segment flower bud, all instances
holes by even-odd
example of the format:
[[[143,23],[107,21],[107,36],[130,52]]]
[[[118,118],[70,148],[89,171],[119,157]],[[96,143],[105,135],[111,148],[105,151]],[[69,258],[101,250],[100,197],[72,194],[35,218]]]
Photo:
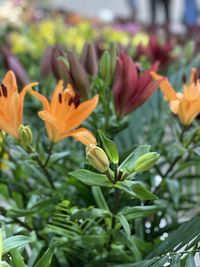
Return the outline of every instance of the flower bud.
[[[96,76],[98,72],[98,63],[97,54],[94,45],[91,43],[86,43],[84,46],[81,58],[81,61],[86,70],[88,74],[94,77],[96,77]]]
[[[74,88],[81,97],[81,98],[86,99],[88,98],[90,84],[89,81],[88,76],[82,65],[79,61],[78,57],[77,56],[74,52],[70,52],[69,54],[68,52],[68,59],[70,67],[70,72],[73,82],[73,84]]]
[[[111,43],[110,48],[109,46],[110,60],[110,67],[111,71],[110,69],[111,75],[111,81],[113,81],[115,75],[117,60],[117,48],[115,43]]]
[[[67,59],[64,52],[60,47],[56,46],[55,46],[52,51],[51,59],[52,71],[54,75],[57,80],[57,81],[62,80],[66,83],[64,84],[69,84],[73,85],[73,82],[70,73],[69,68],[67,65]]]
[[[99,68],[100,77],[104,80],[105,80],[109,85],[111,81],[111,58],[109,52],[106,50],[103,54],[100,61]]]
[[[136,160],[134,168],[134,171],[138,173],[143,172],[149,169],[157,162],[160,157],[160,155],[158,153],[154,152],[151,152],[147,153],[141,156]]]
[[[86,146],[86,155],[89,162],[92,166],[100,172],[106,172],[108,170],[109,166],[109,161],[107,156],[103,149],[95,145],[91,145],[93,144]]]
[[[28,126],[20,125],[19,128],[19,139],[22,146],[26,148],[27,147],[31,144],[32,140],[32,131],[30,127]]]

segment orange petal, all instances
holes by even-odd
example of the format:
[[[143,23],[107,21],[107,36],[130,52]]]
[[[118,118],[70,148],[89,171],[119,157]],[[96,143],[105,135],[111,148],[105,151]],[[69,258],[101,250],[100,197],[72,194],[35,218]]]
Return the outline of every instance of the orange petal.
[[[177,99],[176,94],[176,92],[170,84],[168,80],[166,79],[167,80],[162,81],[160,85],[160,88],[164,95],[166,100],[168,101],[175,100]],[[161,76],[154,72],[151,72],[151,77],[152,75],[153,79],[157,81],[158,80],[163,78],[163,76]]]
[[[14,72],[10,70],[10,71],[7,72],[2,82],[2,84],[4,84],[10,94],[12,91],[16,91],[17,90],[17,86],[16,79]]]
[[[50,107],[50,109],[52,113],[56,112],[56,110],[58,102],[58,98],[59,94],[63,92],[63,81],[60,80],[57,84],[53,94],[52,97]]]
[[[5,118],[1,117],[0,118],[0,129],[13,136],[13,137],[17,139],[18,137],[18,128],[17,130],[14,126],[13,128],[12,122],[6,120]]]
[[[71,132],[65,137],[70,136],[72,136],[73,137],[85,145],[89,145],[91,144],[96,145],[97,143],[96,139],[92,133],[88,130],[84,128],[80,128]]]
[[[56,117],[46,110],[38,112],[39,117],[43,120],[49,123],[53,126],[58,130],[62,132],[64,129],[65,131],[65,125],[63,121],[59,120],[60,119]]]
[[[96,96],[90,100],[86,101],[81,104],[76,108],[71,111],[69,115],[68,113],[68,119],[66,123],[66,127],[65,129],[67,132],[72,130],[73,129],[79,126],[83,121],[87,119],[87,118],[93,111],[96,107],[97,106],[99,97],[97,96]]]
[[[24,98],[27,92],[27,90],[28,90],[34,86],[36,86],[39,84],[36,82],[32,82],[34,83],[31,83],[25,86],[19,95],[18,106],[18,125],[22,124],[23,122],[23,110]]]
[[[46,97],[35,91],[30,88],[27,88],[27,91],[32,95],[37,98],[41,103],[42,101],[43,106],[45,110],[49,110],[50,108],[49,102],[48,101]]]

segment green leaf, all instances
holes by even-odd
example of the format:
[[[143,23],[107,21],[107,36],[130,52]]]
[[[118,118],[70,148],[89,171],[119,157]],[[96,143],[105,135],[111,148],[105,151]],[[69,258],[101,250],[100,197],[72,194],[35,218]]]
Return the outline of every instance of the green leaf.
[[[55,163],[61,159],[65,158],[66,157],[70,154],[69,151],[65,151],[63,152],[55,153],[51,155],[48,165],[49,166]]]
[[[18,249],[14,249],[10,251],[11,256],[12,260],[12,263],[13,267],[26,267],[26,263],[25,265],[24,260]]]
[[[196,267],[196,266],[193,255],[190,253],[187,255],[186,262],[186,267]]]
[[[161,254],[173,251],[178,251],[186,245],[196,237],[199,235],[200,223],[200,216],[196,216],[196,217],[180,225],[177,229],[170,233],[168,237],[161,243],[154,248],[147,256],[147,258],[152,258],[161,255]]]
[[[164,264],[168,262],[169,256],[167,255],[163,257],[157,261],[151,266],[154,267],[159,267],[164,266]]]
[[[125,217],[122,213],[118,213],[117,216],[117,217],[125,231],[127,235],[127,237],[130,237],[131,236],[131,232],[129,224]]]
[[[101,217],[99,218],[107,217],[111,217],[111,213],[107,210],[99,209],[91,207],[87,208],[84,208],[78,211],[73,214],[72,214],[70,218],[73,220],[85,219],[90,218]]]
[[[125,183],[127,181],[119,181],[113,186],[129,194],[130,195],[132,196],[130,197],[137,198],[136,194],[135,194],[129,185]]]
[[[53,247],[49,247],[44,254],[34,266],[35,267],[50,267],[50,266],[55,249],[55,246],[51,246]]]
[[[138,158],[144,154],[149,152],[150,150],[150,146],[148,145],[142,145],[144,146],[140,146],[136,149],[123,161],[119,167],[119,169],[125,173],[131,173],[133,171],[135,163]]]
[[[180,255],[178,254],[179,255],[175,255],[172,257],[172,261],[170,266],[173,267],[180,267],[181,259]]]
[[[199,156],[200,156],[200,147],[197,147],[193,149],[194,153]]]
[[[132,191],[133,190],[137,197],[141,199],[142,200],[155,200],[159,198],[153,194],[140,183],[134,182],[134,183],[131,187]]]
[[[163,209],[163,207],[153,205],[151,206],[143,206],[125,207],[122,211],[121,209],[121,213],[125,216],[127,220],[132,220],[137,218],[141,218],[149,215],[154,214]]]
[[[70,173],[71,175],[79,180],[85,184],[91,186],[98,186],[111,187],[112,185],[108,180],[106,176],[107,175],[100,174],[90,171],[84,169],[80,169]]]
[[[13,249],[20,247],[24,247],[27,244],[31,243],[35,241],[35,238],[31,237],[28,237],[23,235],[19,235],[17,236],[13,236],[3,240],[3,254],[5,254],[9,252]]]
[[[164,181],[166,181],[170,194],[173,200],[175,206],[177,207],[179,203],[180,195],[180,186],[178,181],[176,180],[167,179]]]
[[[93,186],[92,189],[92,193],[99,208],[107,210],[109,210],[109,208],[105,199],[102,192],[101,188],[98,186]]]
[[[119,161],[119,156],[116,144],[112,141],[107,138],[103,133],[102,131],[98,130],[99,135],[101,139],[103,146],[104,149],[107,155],[111,161],[115,164],[117,164]]]

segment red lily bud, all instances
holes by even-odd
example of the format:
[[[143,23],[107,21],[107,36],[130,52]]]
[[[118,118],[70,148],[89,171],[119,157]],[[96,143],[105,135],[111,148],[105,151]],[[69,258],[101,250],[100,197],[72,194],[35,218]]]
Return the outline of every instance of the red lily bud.
[[[65,53],[62,50],[62,49],[57,46],[53,48],[52,53],[51,60],[52,66],[52,71],[54,75],[57,80],[57,81],[62,80],[67,84],[72,84],[73,86],[73,81],[71,76],[70,73],[69,69],[67,66],[67,62],[64,62],[64,60],[67,61]]]
[[[51,47],[47,47],[42,57],[40,64],[40,69],[41,77],[45,79],[46,78],[52,73],[52,70],[50,62],[49,64],[52,54],[53,48]]]
[[[76,90],[83,99],[87,99],[88,97],[90,84],[88,78],[87,74],[79,60],[77,56],[74,52],[70,52],[69,54],[68,52],[68,59],[70,68],[70,72],[73,82],[74,89]]]
[[[10,50],[6,47],[4,47],[1,49],[4,62],[5,68],[8,70],[12,70],[15,74],[18,81],[23,85],[28,84],[30,80],[26,71],[20,62],[15,56],[11,54]]]
[[[130,57],[128,57],[125,53],[121,53],[118,59],[115,76],[112,88],[114,100],[115,107],[119,116],[122,117],[131,112],[143,104],[149,98],[159,85],[162,80],[154,82],[151,77],[150,72],[153,70],[157,70],[159,64],[154,64],[150,69],[146,71],[142,74],[139,68],[138,69],[138,64],[135,64]]]
[[[90,43],[86,43],[84,46],[81,58],[81,62],[85,68],[85,69],[87,72],[89,74],[95,78],[98,72],[98,63],[97,54],[94,45]]]

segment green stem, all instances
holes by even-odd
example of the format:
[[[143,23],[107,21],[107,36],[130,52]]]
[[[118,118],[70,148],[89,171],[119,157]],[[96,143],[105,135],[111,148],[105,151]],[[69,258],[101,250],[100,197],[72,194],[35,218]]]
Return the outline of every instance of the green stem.
[[[45,169],[46,167],[47,166],[49,161],[52,154],[52,152],[54,144],[52,141],[49,149],[47,158],[44,164],[43,165]]]

